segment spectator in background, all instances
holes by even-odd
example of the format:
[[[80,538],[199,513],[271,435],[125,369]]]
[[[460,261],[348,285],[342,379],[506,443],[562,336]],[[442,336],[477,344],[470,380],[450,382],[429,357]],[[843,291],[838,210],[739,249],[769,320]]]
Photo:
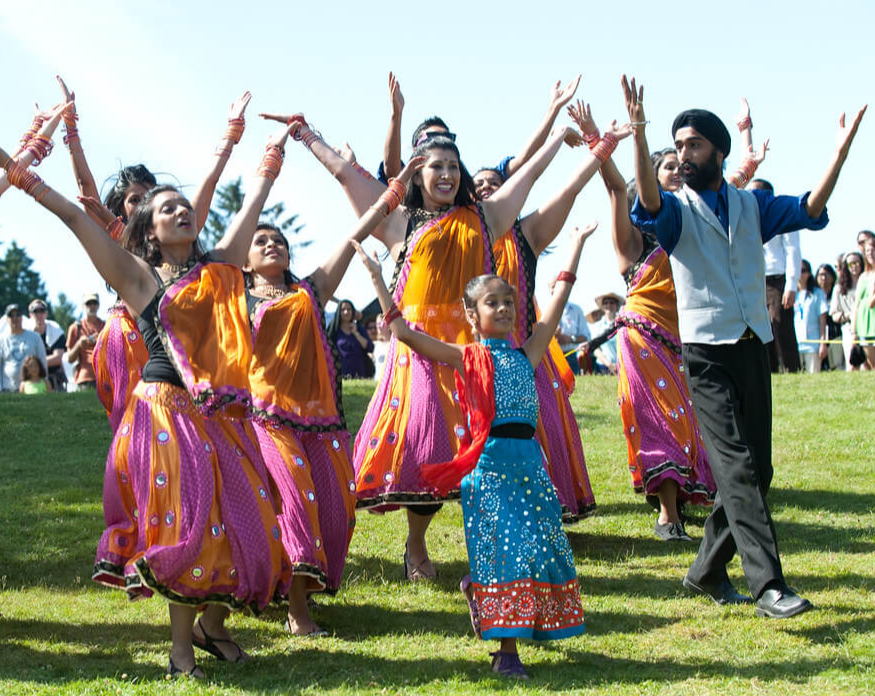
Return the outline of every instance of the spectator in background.
[[[858,360],[852,361],[852,352],[862,351],[858,345],[855,351],[855,338],[852,326],[852,320],[854,315],[856,298],[856,287],[859,277],[863,271],[863,258],[861,253],[855,250],[844,255],[842,262],[839,266],[838,281],[838,286],[833,294],[830,309],[831,317],[839,326],[841,330],[845,367],[847,371],[854,371],[858,369]]]
[[[818,287],[812,274],[810,263],[803,258],[794,307],[794,318],[795,330],[801,361],[806,371],[813,374],[821,371],[821,364],[827,353],[827,346],[824,342],[826,338],[826,317],[828,310],[827,300],[822,290]]]
[[[869,230],[861,230],[857,235],[857,244],[858,250],[862,256],[865,243],[868,239],[875,239],[875,233]]]
[[[6,308],[4,313],[8,327],[8,331],[0,340],[0,385],[0,389],[4,392],[19,392],[23,363],[27,357],[33,355],[46,367],[46,354],[42,339],[38,334],[22,328],[23,314],[18,304],[9,304]]]
[[[852,325],[856,336],[864,352],[866,360],[863,369],[875,370],[875,235],[870,234],[864,241],[863,252],[864,270],[858,280],[856,290],[856,302]]]
[[[766,279],[766,299],[774,340],[767,344],[771,373],[777,373],[782,369],[787,372],[796,372],[800,370],[800,349],[797,343],[797,334],[794,327],[794,309],[796,298],[796,289],[800,279],[800,271],[802,262],[799,231],[795,231],[774,237],[763,245]],[[749,188],[774,192],[773,185],[764,179],[753,179]]]
[[[832,317],[828,308],[826,319],[826,332],[827,340],[831,342],[827,344],[827,356],[822,365],[823,370],[841,369],[843,362],[842,345],[836,341],[841,337],[841,329]],[[818,267],[815,277],[818,287],[823,291],[827,301],[827,307],[831,307],[832,298],[834,293],[837,280],[836,270],[829,264],[822,264]]]
[[[592,335],[597,337],[606,332],[613,333],[616,329],[615,320],[620,307],[626,301],[620,296],[612,292],[599,296],[595,299],[597,306],[605,312],[602,317],[591,326]],[[611,375],[617,375],[617,357],[616,336],[612,335],[609,339],[604,341],[599,347],[593,349],[593,354],[601,365],[607,369]]]
[[[19,388],[19,392],[23,394],[44,394],[52,391],[52,387],[47,379],[47,373],[45,367],[35,355],[28,355],[22,364],[21,377],[21,382]]]
[[[373,376],[373,366],[367,354],[373,351],[373,344],[359,325],[357,319],[358,313],[350,300],[341,300],[328,328],[327,334],[329,339],[336,345],[341,358],[341,370],[344,378],[363,378]]]
[[[74,378],[77,390],[96,388],[96,379],[92,364],[92,359],[95,343],[98,335],[106,323],[96,315],[99,309],[99,296],[94,293],[87,293],[83,298],[83,305],[84,313],[82,319],[70,326],[67,338],[67,352],[64,357],[68,363],[76,363]]]
[[[66,391],[67,377],[62,363],[66,345],[66,337],[64,331],[57,322],[47,319],[48,311],[47,303],[40,299],[33,299],[28,307],[28,313],[32,323],[32,330],[38,334],[42,339],[46,353],[48,370],[47,377],[52,391]]]
[[[581,307],[574,303],[568,301],[564,307],[560,322],[555,334],[557,340],[574,375],[580,374],[580,365],[576,347],[591,338],[585,315]],[[554,277],[549,284],[550,293],[553,294],[556,281]]]
[[[391,331],[385,326],[382,313],[373,320],[373,331],[370,323],[366,324],[367,333],[373,344],[372,357],[374,368],[373,378],[376,380],[380,379],[389,349],[389,343],[391,336]]]

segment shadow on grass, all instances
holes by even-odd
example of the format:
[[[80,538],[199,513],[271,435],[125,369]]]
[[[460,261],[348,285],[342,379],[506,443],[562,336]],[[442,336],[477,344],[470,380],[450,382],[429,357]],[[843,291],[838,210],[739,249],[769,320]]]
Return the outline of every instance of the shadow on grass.
[[[271,653],[264,655],[256,648],[252,661],[238,665],[222,663],[198,653],[198,661],[211,683],[250,692],[285,694],[307,689],[330,689],[339,688],[396,690],[406,688],[437,686],[436,682],[464,682],[489,691],[515,691],[518,683],[501,679],[489,671],[488,650],[495,646],[472,642],[483,654],[475,659],[441,657],[432,653],[413,658],[385,657],[364,653],[354,645],[338,646],[332,640],[331,651],[320,649],[316,642],[281,638],[273,642]],[[681,661],[667,658],[651,661],[619,658],[556,646],[545,647],[524,645],[520,656],[525,662],[544,650],[557,653],[557,660],[530,663],[531,686],[559,692],[574,688],[615,684],[680,683],[689,680],[728,679],[768,681],[777,680],[802,684],[829,670],[854,670],[859,668],[852,657],[827,657],[823,659],[762,660],[741,665],[730,654],[723,659]],[[84,654],[78,644],[61,653],[57,644],[50,650],[41,650],[7,642],[2,677],[13,681],[62,686],[68,683],[116,679],[126,673],[128,683],[146,684],[164,682],[163,665],[133,658],[146,632],[149,648],[161,652],[170,648],[166,628],[153,626],[80,624],[74,627],[53,623],[32,622],[14,628],[14,634],[44,632],[72,644],[80,643],[89,648]],[[96,629],[110,629],[118,647],[93,650],[93,642]],[[254,631],[238,631],[242,645],[253,645],[259,640]],[[811,639],[836,637],[834,631]],[[9,633],[7,622],[1,622],[4,635]],[[277,642],[284,642],[283,650],[275,650]],[[586,642],[586,636],[574,642],[578,645]]]
[[[839,514],[872,514],[875,510],[875,495],[863,493],[855,493],[844,491],[778,488],[772,487],[769,493],[769,501],[772,506],[783,505],[813,511],[829,512]]]

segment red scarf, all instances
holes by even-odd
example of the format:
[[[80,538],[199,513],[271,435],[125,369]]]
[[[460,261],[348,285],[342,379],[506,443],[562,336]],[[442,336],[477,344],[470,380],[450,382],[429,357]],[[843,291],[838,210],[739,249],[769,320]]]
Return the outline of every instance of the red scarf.
[[[474,469],[482,453],[495,416],[494,367],[489,349],[481,343],[471,343],[463,348],[463,375],[455,372],[455,381],[463,416],[468,425],[467,433],[462,440],[458,453],[451,462],[422,464],[421,473],[426,483],[436,488],[441,495],[446,495],[449,491],[459,489],[462,479]]]

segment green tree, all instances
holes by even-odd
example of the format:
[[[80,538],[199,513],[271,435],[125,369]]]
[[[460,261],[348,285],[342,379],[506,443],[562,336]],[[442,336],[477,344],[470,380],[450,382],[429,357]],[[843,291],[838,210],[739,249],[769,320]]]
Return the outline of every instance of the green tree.
[[[242,185],[242,179],[239,177],[222,186],[217,187],[214,197],[214,205],[209,212],[208,218],[200,237],[201,246],[206,250],[211,250],[224,234],[232,219],[241,208],[245,194]],[[293,214],[284,218],[286,211],[284,203],[279,202],[263,210],[260,219],[276,226],[286,234],[287,238],[297,234],[305,225],[297,224],[298,214]],[[313,241],[307,241],[292,243],[290,240],[290,258],[294,258],[294,250],[303,248],[310,245]]]
[[[51,305],[51,318],[54,320],[67,332],[70,325],[76,321],[75,315],[77,308],[75,304],[67,297],[65,293],[59,293],[57,297],[57,301]]]
[[[33,259],[29,257],[24,248],[12,241],[0,263],[0,312],[8,303],[18,303],[26,313],[27,304],[34,298],[46,298],[46,292],[45,287],[39,273],[32,269]]]

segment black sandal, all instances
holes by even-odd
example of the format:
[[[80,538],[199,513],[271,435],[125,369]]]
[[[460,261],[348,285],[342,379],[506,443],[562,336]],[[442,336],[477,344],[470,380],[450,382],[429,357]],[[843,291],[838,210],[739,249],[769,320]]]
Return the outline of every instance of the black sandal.
[[[190,677],[196,679],[205,679],[206,676],[196,663],[190,670],[183,670],[177,667],[171,656],[166,672],[167,676],[173,679],[185,676],[186,677]],[[196,670],[200,672],[200,674],[196,674]]]
[[[211,654],[221,661],[226,661],[232,663],[239,663],[246,660],[245,654],[238,644],[234,641],[229,639],[221,639],[212,637],[205,631],[199,618],[197,624],[204,638],[200,639],[192,632],[192,642],[193,646]],[[235,659],[229,659],[222,651],[219,647],[219,643],[225,643],[231,645],[237,652]]]

